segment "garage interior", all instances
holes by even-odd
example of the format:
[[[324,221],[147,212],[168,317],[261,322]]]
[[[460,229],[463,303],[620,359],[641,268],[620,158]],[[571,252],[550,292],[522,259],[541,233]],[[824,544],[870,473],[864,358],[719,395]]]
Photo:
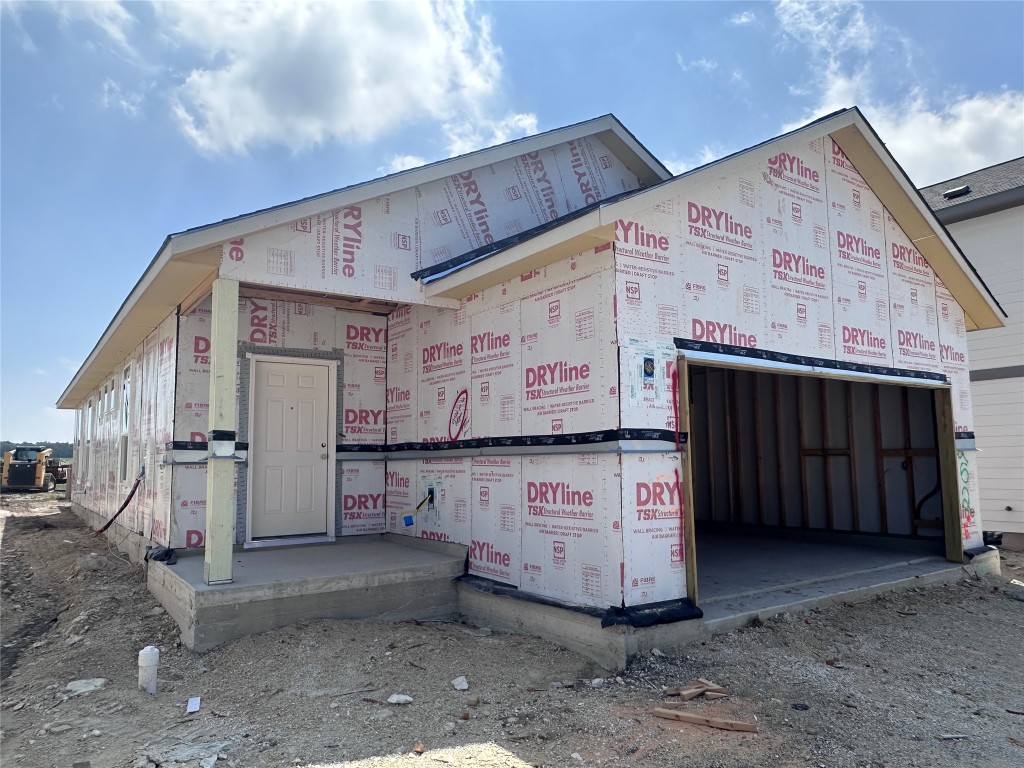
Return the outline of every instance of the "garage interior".
[[[938,449],[949,392],[932,382],[911,380],[908,385],[699,364],[688,362],[689,431],[699,602],[709,619],[778,601],[782,604],[904,578],[950,571],[946,541],[949,522],[942,513],[950,497],[940,481],[951,460]]]

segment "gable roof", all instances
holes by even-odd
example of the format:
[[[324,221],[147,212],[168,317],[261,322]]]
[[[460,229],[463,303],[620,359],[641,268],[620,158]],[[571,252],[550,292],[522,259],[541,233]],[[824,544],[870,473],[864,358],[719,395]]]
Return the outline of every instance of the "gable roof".
[[[461,298],[481,289],[588,249],[614,241],[614,223],[661,202],[668,188],[780,139],[806,132],[831,135],[964,309],[969,329],[1000,327],[1005,314],[982,279],[858,109],[854,107],[835,112],[798,129],[693,170],[649,188],[621,194],[539,228],[499,242],[437,266],[413,273],[425,283],[427,296]]]
[[[412,187],[587,136],[597,136],[638,179],[643,187],[671,178],[671,173],[612,113],[599,117],[350,186],[167,235],[144,273],[115,314],[99,340],[56,403],[58,408],[74,408],[81,404],[174,309],[202,299],[219,272],[221,245],[225,242],[331,210]],[[378,302],[383,309],[392,307],[386,302]]]
[[[943,223],[948,224],[996,212],[1024,204],[1024,156],[971,172],[921,189],[922,196]]]

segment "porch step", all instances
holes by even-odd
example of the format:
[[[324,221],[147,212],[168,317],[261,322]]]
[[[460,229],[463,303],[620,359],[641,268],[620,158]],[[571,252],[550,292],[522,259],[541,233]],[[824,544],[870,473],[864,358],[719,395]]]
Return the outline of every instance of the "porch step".
[[[208,585],[203,582],[203,556],[181,556],[173,567],[156,561],[149,564],[148,587],[180,627],[184,644],[200,652],[234,639],[305,620],[328,618],[342,619],[371,618],[392,621],[414,619],[449,619],[458,616],[457,595],[453,579],[464,572],[465,555],[453,553],[450,546],[440,551],[397,543],[375,535],[328,544],[235,552],[232,584]]]

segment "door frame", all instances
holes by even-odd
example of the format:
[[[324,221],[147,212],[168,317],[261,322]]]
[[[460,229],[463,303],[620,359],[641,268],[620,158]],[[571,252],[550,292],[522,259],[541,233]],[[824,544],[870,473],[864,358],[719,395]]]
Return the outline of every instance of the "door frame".
[[[250,352],[245,354],[249,361],[248,408],[248,431],[249,445],[246,466],[245,522],[246,526],[244,548],[276,547],[288,545],[334,542],[336,538],[335,532],[336,514],[336,441],[335,436],[337,420],[337,381],[338,361],[333,359],[298,357]],[[255,424],[255,401],[256,367],[260,362],[324,366],[328,367],[327,448],[327,474],[325,534],[279,538],[262,538],[254,540],[252,534],[252,516],[253,460],[256,444],[253,440]]]

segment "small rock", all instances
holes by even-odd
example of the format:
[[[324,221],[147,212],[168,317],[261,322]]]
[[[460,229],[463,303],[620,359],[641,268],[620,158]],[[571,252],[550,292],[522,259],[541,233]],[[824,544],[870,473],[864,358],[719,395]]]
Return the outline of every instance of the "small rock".
[[[467,705],[471,707],[475,707],[479,705],[480,701],[479,698],[474,697],[467,700]]]
[[[657,657],[665,657],[665,655],[661,650],[657,648],[653,648],[651,651],[651,655]]]
[[[469,689],[469,684],[467,679],[464,675],[456,678],[451,681],[451,686],[456,690],[463,691]]]
[[[561,682],[555,681],[550,683],[549,684],[549,689],[554,690],[563,688],[563,684]]]
[[[210,756],[203,758],[199,761],[200,768],[213,768],[217,761],[217,755],[215,754]]]
[[[72,725],[67,723],[55,723],[47,726],[45,730],[52,734],[61,734],[72,730]]]
[[[330,709],[335,709],[340,707],[340,702],[335,701],[330,704]]]
[[[65,690],[69,691],[71,696],[83,695],[104,688],[108,681],[106,678],[92,678],[90,679],[82,679],[71,681],[66,685]]]
[[[589,685],[594,688],[604,687],[607,683],[606,679],[602,678],[595,678],[590,681]]]
[[[158,616],[166,613],[164,607],[156,606],[149,611],[147,615],[154,616]]]
[[[792,703],[792,709],[800,711],[805,711],[810,709],[809,705],[805,703],[798,703]]]
[[[374,713],[370,719],[379,721],[387,719],[393,717],[393,711],[386,709],[381,709]]]
[[[12,708],[12,711],[15,712],[20,710],[25,707],[25,702],[20,702]]]
[[[102,735],[101,731],[97,729],[95,729],[90,732],[90,735],[94,737],[98,737]]]
[[[72,634],[66,641],[66,646],[70,647],[80,642],[84,639],[82,635],[76,634]]]
[[[573,759],[579,761],[583,761],[583,758],[584,759],[580,753],[576,752],[574,752],[569,756]]]
[[[397,705],[406,705],[413,702],[413,697],[403,694],[393,694],[387,699],[387,703]]]
[[[456,735],[456,726],[455,722],[449,722],[444,724],[444,732],[448,735]]]

